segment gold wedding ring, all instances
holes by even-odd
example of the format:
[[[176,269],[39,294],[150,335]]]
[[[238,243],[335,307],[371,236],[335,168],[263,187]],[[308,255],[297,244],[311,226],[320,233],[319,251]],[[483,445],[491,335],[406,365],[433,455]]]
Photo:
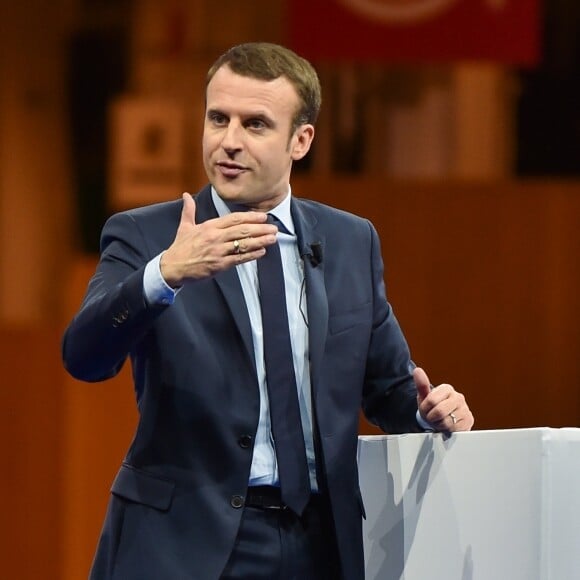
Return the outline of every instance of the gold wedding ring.
[[[450,413],[449,416],[451,418],[454,425],[458,422],[458,420],[454,413]]]
[[[235,239],[237,240],[233,240],[234,253],[238,255],[241,251],[240,244],[239,240]]]

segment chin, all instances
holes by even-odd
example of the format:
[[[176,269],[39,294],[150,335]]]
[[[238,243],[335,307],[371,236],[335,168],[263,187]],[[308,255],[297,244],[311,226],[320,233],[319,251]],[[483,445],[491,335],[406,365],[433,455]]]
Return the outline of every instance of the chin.
[[[220,197],[225,200],[237,203],[242,204],[246,203],[247,199],[242,188],[236,185],[230,183],[226,184],[215,183],[211,183],[215,189]]]
[[[233,187],[229,184],[224,185],[222,184],[214,184],[213,185],[216,190],[221,197],[228,200],[234,201],[238,201],[243,198],[243,194],[240,188],[236,187]]]

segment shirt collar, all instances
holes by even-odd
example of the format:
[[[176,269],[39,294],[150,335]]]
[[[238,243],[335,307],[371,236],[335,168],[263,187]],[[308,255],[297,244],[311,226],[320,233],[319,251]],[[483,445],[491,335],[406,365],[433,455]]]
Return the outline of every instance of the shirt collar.
[[[291,191],[290,187],[287,196],[276,206],[268,212],[277,217],[291,235],[295,235],[295,230],[291,214]],[[221,198],[213,186],[212,185],[211,190],[212,199],[217,211],[218,215],[222,217],[234,211],[247,211],[247,207],[235,204],[228,204]]]

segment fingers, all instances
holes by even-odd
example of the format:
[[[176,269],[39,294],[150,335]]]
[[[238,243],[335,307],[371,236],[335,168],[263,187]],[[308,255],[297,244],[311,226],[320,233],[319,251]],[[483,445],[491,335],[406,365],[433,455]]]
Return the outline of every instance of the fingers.
[[[216,244],[221,241],[223,256],[230,259],[231,265],[253,260],[264,255],[266,247],[276,242],[277,227],[266,222],[266,214],[259,212],[250,212],[232,213],[207,223],[208,228],[215,227],[217,232]]]
[[[413,372],[413,376],[417,390],[418,400],[419,404],[430,394],[431,390],[431,384],[427,375],[425,371],[422,368],[416,367]]]
[[[185,192],[182,194],[183,204],[181,219],[181,224],[185,224],[187,225],[194,226],[196,222],[195,223],[196,207],[195,202],[191,194]]]
[[[244,251],[248,251],[258,246],[269,245],[276,242],[277,227],[269,224],[246,224],[243,226],[232,226],[219,231],[216,241],[220,241],[226,244],[230,244],[236,240],[240,241],[240,248]]]
[[[236,257],[235,262],[240,263],[251,260],[263,255],[267,246],[275,243],[276,239],[275,234],[267,234],[262,236],[256,235],[238,238],[225,242],[225,255],[231,255]]]
[[[469,431],[473,427],[474,421],[473,415],[467,404],[464,395],[458,392],[450,384],[442,384],[435,388],[421,401],[419,401],[419,411],[422,417],[432,425],[439,431],[446,431],[450,432],[461,431]]]
[[[189,281],[207,278],[236,265],[260,258],[265,254],[266,247],[276,242],[277,226],[266,223],[267,215],[262,212],[236,212],[196,224],[196,203],[189,193],[184,193],[182,211],[175,239],[171,245],[163,254],[160,261],[161,273],[166,283],[173,287],[178,287]]]
[[[277,230],[276,226],[266,224],[267,216],[264,212],[247,211],[249,212],[235,212],[208,222],[225,231],[229,232],[228,236],[233,239],[244,238],[256,235],[256,229],[252,228],[252,224],[264,225],[266,232],[275,234]],[[180,225],[192,226],[196,226],[196,205],[193,197],[187,192],[182,193],[183,204]],[[264,228],[260,228],[258,232],[263,231]]]
[[[265,224],[267,220],[267,214],[262,212],[250,211],[243,212],[233,212],[222,217],[216,219],[216,222],[219,222],[219,227],[226,229],[237,226],[242,226],[245,224]],[[272,228],[277,231],[276,226],[268,224],[270,228]]]
[[[266,251],[266,247],[275,243],[277,230],[276,226],[267,223],[265,214],[257,212],[243,212],[216,218],[199,224],[190,241],[190,247],[196,266],[197,277],[207,277],[237,265],[257,259],[263,256]]]
[[[269,238],[261,242],[261,238],[253,238],[245,240],[234,240],[227,243],[225,253],[222,259],[217,263],[220,270],[226,269],[230,267],[261,258],[266,252],[266,246],[270,244]]]
[[[217,228],[218,239],[227,246],[225,254],[233,253],[236,254],[246,253],[266,246],[275,243],[278,230],[276,226],[266,223],[266,214],[259,212],[247,211],[249,212],[236,212],[207,222],[208,227],[213,227]]]

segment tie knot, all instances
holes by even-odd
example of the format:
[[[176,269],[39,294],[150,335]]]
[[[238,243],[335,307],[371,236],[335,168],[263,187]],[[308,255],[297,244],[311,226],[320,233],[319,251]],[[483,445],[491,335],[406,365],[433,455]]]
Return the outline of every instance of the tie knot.
[[[279,232],[286,234],[290,234],[289,230],[286,227],[278,217],[273,214],[269,213],[267,215],[267,223],[277,226]]]

